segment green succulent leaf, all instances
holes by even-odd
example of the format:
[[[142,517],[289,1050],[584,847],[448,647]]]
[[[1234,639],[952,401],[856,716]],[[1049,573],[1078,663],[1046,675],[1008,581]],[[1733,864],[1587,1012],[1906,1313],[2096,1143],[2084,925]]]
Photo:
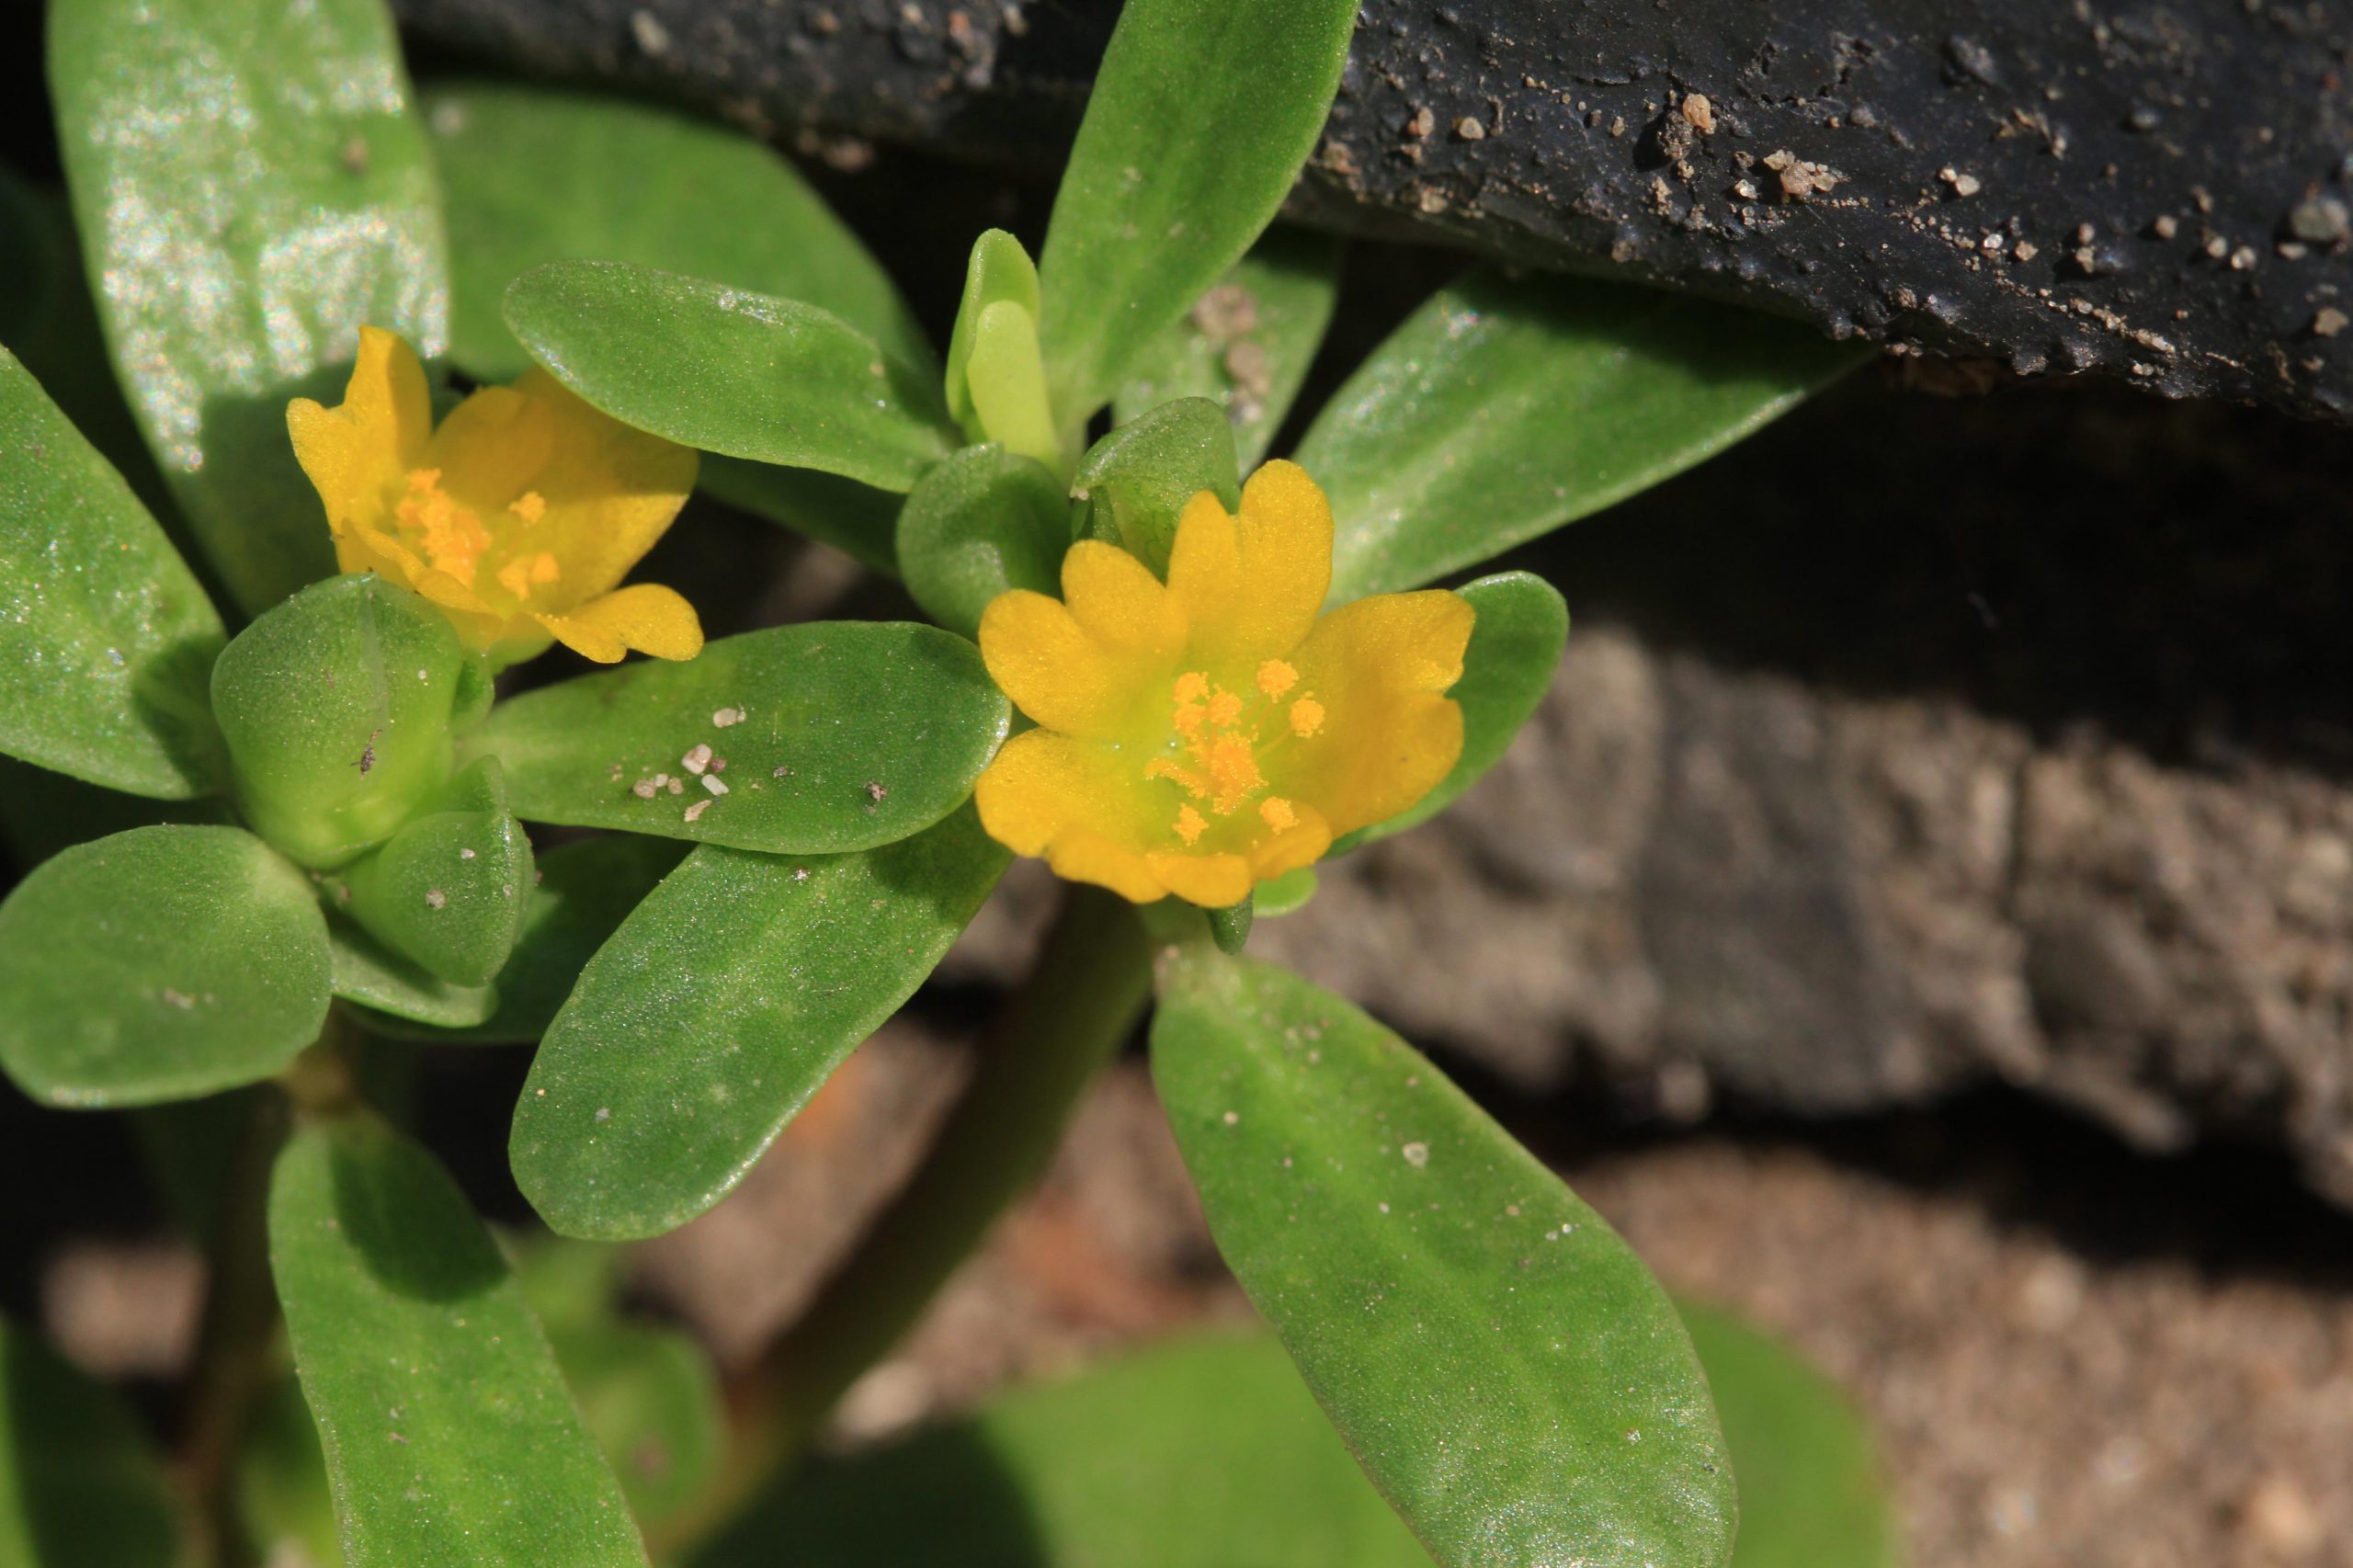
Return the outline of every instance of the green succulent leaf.
[[[585,1423],[620,1479],[635,1517],[648,1529],[657,1530],[689,1509],[717,1472],[724,1452],[725,1418],[710,1359],[691,1336],[676,1329],[606,1320],[549,1328],[551,1344]]]
[[[644,1568],[646,1559],[620,1487],[574,1408],[548,1343],[504,1261],[454,1184],[426,1153],[369,1118],[349,1117],[303,1128],[279,1156],[269,1196],[269,1257],[305,1397],[317,1424],[336,1502],[347,1568],[412,1568],[424,1563],[537,1563]]]
[[[221,619],[192,574],[119,473],[82,437],[17,360],[0,349],[0,751],[108,788],[157,798],[184,799],[216,792],[226,784],[226,756],[207,699],[210,668],[225,640]]]
[[[761,1500],[740,1522],[689,1561],[691,1568],[771,1568],[780,1542],[790,1541],[794,1568],[854,1568],[952,1562],[964,1568],[1233,1568],[1238,1564],[1308,1568],[1427,1568],[1430,1560],[1358,1471],[1271,1336],[1205,1336],[1153,1349],[1063,1381],[1013,1392],[970,1416],[870,1450],[807,1466]]]
[[[1318,886],[1318,878],[1313,867],[1302,867],[1260,883],[1254,894],[1256,916],[1266,918],[1274,918],[1293,913],[1313,900]]]
[[[1034,324],[1041,312],[1038,270],[1021,242],[1006,231],[992,228],[980,234],[969,255],[965,283],[949,343],[945,380],[945,396],[949,415],[963,426],[969,437],[976,442],[985,439],[979,428],[969,381],[969,368],[980,319],[988,307],[1004,301],[1018,305]]]
[[[1230,423],[1241,468],[1246,472],[1261,461],[1295,400],[1332,318],[1338,290],[1341,246],[1330,237],[1277,226],[1267,232],[1255,247],[1185,314],[1154,337],[1133,364],[1113,403],[1116,423],[1125,425],[1160,403],[1184,397],[1207,397],[1218,404]]]
[[[524,347],[570,389],[616,419],[683,444],[736,458],[821,471],[900,493],[953,448],[954,434],[930,376],[910,370],[844,318],[813,305],[623,262],[559,261],[534,267],[509,286],[504,320]]]
[[[291,1372],[272,1383],[256,1403],[236,1460],[233,1483],[241,1522],[264,1561],[340,1568],[342,1559],[329,1478],[316,1426]]]
[[[1137,0],[1121,10],[1056,199],[1040,266],[1042,309],[1040,328],[1058,415],[1081,419],[1108,402],[1146,356],[1154,339],[1244,256],[1289,193],[1326,119],[1356,22],[1357,0],[1295,0],[1284,5],[1233,5],[1225,0]]]
[[[777,853],[836,854],[895,841],[937,823],[963,801],[1006,733],[1011,712],[969,641],[917,623],[826,622],[773,629],[713,642],[692,662],[634,664],[529,693],[499,706],[466,744],[504,761],[514,809],[527,820],[610,828]]]
[[[172,1568],[180,1559],[179,1531],[161,1468],[131,1414],[110,1392],[92,1381],[24,1331],[0,1319],[0,1562],[19,1568]]]
[[[204,551],[242,608],[254,612],[335,569],[322,506],[296,463],[285,427],[285,403],[296,394],[337,401],[364,324],[401,332],[428,358],[442,352],[447,305],[440,207],[430,156],[411,103],[392,23],[381,0],[78,0],[49,10],[49,75],[88,271],[122,385]]]
[[[964,379],[972,411],[965,432],[972,439],[994,442],[1044,463],[1058,472],[1066,471],[1069,462],[1051,407],[1034,316],[1019,303],[1000,300],[985,306],[972,330]]]
[[[508,283],[537,265],[577,256],[629,262],[811,303],[840,316],[910,367],[928,368],[933,350],[886,273],[790,163],[749,135],[672,110],[622,98],[533,85],[460,81],[424,92],[425,118],[439,159],[447,211],[452,278],[450,358],[479,381],[510,381],[531,363],[502,322],[501,304]]]
[[[721,502],[841,551],[870,568],[889,575],[897,573],[893,537],[904,495],[811,469],[789,468],[705,453],[699,469],[699,489]]]
[[[1598,1568],[1721,1568],[1730,1558],[1736,1518],[1733,1475],[1691,1344],[1657,1281],[1602,1221],[1408,1045],[1343,1000],[1273,966],[1221,957],[1201,944],[1165,960],[1152,1046],[1155,1081],[1221,1250],[1370,1477],[1441,1564],[1578,1562]]]
[[[1243,951],[1255,923],[1256,911],[1254,898],[1246,897],[1235,905],[1207,911],[1207,922],[1212,941],[1221,952],[1229,956],[1238,955]]]
[[[1074,493],[1085,497],[1086,535],[1118,544],[1165,577],[1181,514],[1191,498],[1203,490],[1213,491],[1230,512],[1238,506],[1241,480],[1232,428],[1225,413],[1208,398],[1189,397],[1162,403],[1110,431],[1085,455],[1072,485]]]
[[[1061,564],[1072,540],[1071,511],[1064,484],[1040,461],[995,446],[966,448],[930,471],[908,495],[898,524],[898,568],[916,603],[939,625],[966,638],[976,638],[982,613],[992,598],[1016,588],[1058,595]]]
[[[689,847],[676,841],[631,834],[605,835],[562,845],[537,858],[536,881],[513,951],[492,990],[494,1006],[486,1017],[443,1020],[414,1011],[369,1021],[379,1034],[448,1042],[529,1043],[540,1039],[566,1000],[585,966],[634,909],[679,862]],[[416,1028],[403,1019],[439,1027]]]
[[[464,768],[388,841],[344,868],[337,880],[348,915],[392,952],[455,986],[484,987],[498,974],[517,940],[533,881],[533,856],[528,837],[507,809],[503,773],[496,757],[484,756]]]
[[[0,1064],[26,1093],[52,1106],[119,1107],[194,1097],[273,1075],[316,1038],[329,1003],[331,961],[324,923],[309,879],[250,834],[232,827],[161,825],[140,828],[64,850],[32,871],[0,905]]]
[[[334,994],[392,1019],[449,1029],[481,1025],[490,1017],[499,1000],[496,988],[489,984],[459,985],[427,971],[421,965],[393,953],[364,929],[332,913],[328,918]],[[391,1025],[392,1032],[401,1032],[398,1024]]]
[[[1871,1432],[1840,1391],[1786,1346],[1722,1310],[1686,1301],[1677,1303],[1709,1380],[1738,1480],[1741,1525],[1733,1568],[1898,1568],[1903,1560],[1895,1514]]]
[[[1624,285],[1557,278],[1513,281],[1482,273],[1438,293],[1383,343],[1321,412],[1296,455],[1329,493],[1336,521],[1334,601],[1412,587],[1469,566],[1655,484],[1756,431],[1865,358],[1864,351],[1779,318]]]
[[[617,1241],[663,1233],[710,1208],[734,1185],[842,1060],[914,993],[988,894],[1008,860],[968,807],[922,835],[857,855],[800,858],[699,847],[636,910],[592,961],[542,1042],[517,1107],[511,1146],[512,1167],[526,1196],[561,1234]]]
[[[420,597],[370,574],[351,574],[316,584],[254,620],[221,654],[211,673],[212,707],[228,742],[240,804],[261,836],[307,867],[332,869],[390,837],[418,807],[442,787],[451,769],[449,732],[467,695],[469,659],[443,615]]]
[[[1441,812],[1498,762],[1543,699],[1560,662],[1570,626],[1565,601],[1551,585],[1529,573],[1512,572],[1483,578],[1459,590],[1474,607],[1476,617],[1461,677],[1448,694],[1463,710],[1464,739],[1461,753],[1447,777],[1420,801],[1399,815],[1346,835],[1333,846],[1336,855],[1415,826]]]

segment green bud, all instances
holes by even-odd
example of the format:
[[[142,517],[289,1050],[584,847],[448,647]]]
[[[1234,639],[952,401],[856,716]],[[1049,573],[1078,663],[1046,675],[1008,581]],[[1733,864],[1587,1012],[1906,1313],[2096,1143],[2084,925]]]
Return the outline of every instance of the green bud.
[[[239,805],[255,831],[285,854],[312,869],[332,869],[389,838],[448,778],[452,766],[450,730],[457,703],[481,707],[477,673],[444,617],[422,597],[370,574],[317,583],[259,617],[230,643],[214,665],[211,686],[213,709],[228,742]]]
[[[1078,466],[1072,488],[1080,495],[1076,528],[1085,537],[1101,539],[1123,548],[1165,578],[1179,518],[1195,494],[1212,491],[1230,512],[1239,506],[1240,475],[1233,431],[1224,411],[1208,398],[1191,397],[1164,403],[1109,432],[1088,450]]]
[[[486,984],[499,973],[517,939],[536,869],[529,839],[506,808],[503,774],[496,758],[484,757],[461,772],[384,845],[350,863],[332,884],[338,906],[386,948],[441,979],[464,987]]]
[[[949,348],[945,390],[949,410],[972,443],[992,442],[1042,462],[1060,478],[1068,479],[1077,442],[1074,433],[1059,431],[1054,421],[1037,329],[1041,300],[1035,266],[1017,240],[1004,231],[991,230],[980,236],[972,252],[965,287]]]

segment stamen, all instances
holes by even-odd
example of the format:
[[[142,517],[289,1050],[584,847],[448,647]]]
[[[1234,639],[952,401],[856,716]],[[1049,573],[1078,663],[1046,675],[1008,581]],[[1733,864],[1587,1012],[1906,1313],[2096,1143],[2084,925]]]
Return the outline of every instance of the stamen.
[[[1259,814],[1267,826],[1277,832],[1283,832],[1295,825],[1298,820],[1291,803],[1280,797],[1269,797],[1260,804]]]
[[[1310,738],[1317,733],[1324,722],[1325,710],[1321,703],[1311,696],[1305,696],[1291,704],[1289,713],[1289,721],[1292,733],[1302,738]]]
[[[1270,659],[1262,664],[1257,672],[1256,683],[1259,691],[1270,699],[1279,699],[1297,683],[1298,676],[1296,669],[1283,660]]]
[[[508,506],[508,510],[527,525],[538,524],[544,516],[547,504],[540,494],[534,491],[525,493]]]
[[[1175,831],[1188,846],[1197,842],[1206,829],[1207,822],[1195,808],[1188,804],[1180,808],[1175,822]]]
[[[1233,725],[1240,717],[1244,705],[1241,698],[1220,687],[1211,699],[1208,707],[1209,721],[1215,728],[1223,729]]]
[[[1173,694],[1175,702],[1180,705],[1199,701],[1208,696],[1211,685],[1205,673],[1195,671],[1180,675],[1175,683]]]

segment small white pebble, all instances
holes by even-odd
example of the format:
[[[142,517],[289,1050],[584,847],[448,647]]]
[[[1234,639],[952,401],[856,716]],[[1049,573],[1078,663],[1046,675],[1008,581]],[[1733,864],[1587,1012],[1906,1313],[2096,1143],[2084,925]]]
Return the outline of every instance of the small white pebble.
[[[717,728],[730,727],[744,721],[746,716],[745,710],[740,707],[725,707],[714,711],[711,716],[711,724]]]
[[[652,800],[658,791],[658,788],[654,779],[648,778],[640,780],[631,786],[632,792],[642,799]]]
[[[1238,1124],[1239,1119],[1238,1113],[1229,1110],[1223,1114],[1222,1119],[1225,1125],[1231,1126]]]
[[[684,813],[684,820],[688,823],[696,823],[711,803],[708,799],[691,803],[686,808]]]
[[[437,910],[444,908],[447,903],[447,894],[440,889],[429,889],[426,894],[426,902],[430,908]]]
[[[461,846],[459,851],[460,859],[470,860],[476,858],[476,851],[471,847]]]
[[[729,787],[714,774],[705,774],[701,780],[703,786],[713,797],[724,795],[729,792]]]
[[[1416,1167],[1426,1166],[1429,1158],[1429,1148],[1426,1142],[1415,1142],[1404,1144],[1401,1153],[1407,1163]]]
[[[606,1107],[599,1107],[596,1112],[594,1119],[599,1123],[609,1119],[611,1115],[609,1108]]]
[[[669,777],[666,780],[666,786],[668,792],[675,796],[683,793],[684,784],[683,779],[676,777]]]
[[[699,744],[681,758],[681,764],[690,774],[700,775],[704,773],[709,765],[712,756],[711,748],[706,744]]]

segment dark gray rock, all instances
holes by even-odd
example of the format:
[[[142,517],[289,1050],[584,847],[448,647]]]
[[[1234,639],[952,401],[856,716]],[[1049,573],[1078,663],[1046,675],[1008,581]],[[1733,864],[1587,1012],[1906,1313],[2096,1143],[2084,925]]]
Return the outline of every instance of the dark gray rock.
[[[2342,7],[2260,0],[2060,6],[2045,0],[1791,0],[1768,7],[1730,0],[1368,0],[1326,138],[1293,202],[1297,216],[1360,233],[1430,240],[1540,267],[1600,270],[1767,307],[1900,350],[1987,358],[2027,375],[2103,371],[2170,396],[2223,396],[2340,418],[2353,407],[2347,168],[2353,160],[2353,98],[2342,83],[2353,23]],[[816,150],[855,163],[858,137],[901,143],[1042,177],[1062,158],[1117,6],[1095,0],[394,0],[420,38],[536,72],[629,83],[718,109],[761,129],[826,133]]]

